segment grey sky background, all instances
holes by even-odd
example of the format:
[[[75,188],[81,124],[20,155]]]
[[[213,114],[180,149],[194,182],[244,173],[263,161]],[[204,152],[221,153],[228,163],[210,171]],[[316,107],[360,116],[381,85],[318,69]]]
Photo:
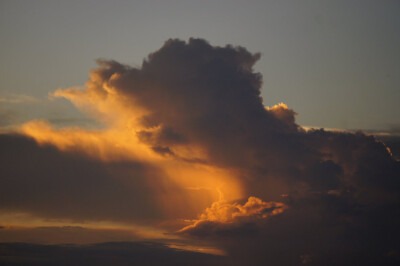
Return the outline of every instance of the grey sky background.
[[[34,118],[45,118],[58,122],[84,123],[78,111],[64,100],[47,101],[47,93],[60,88],[83,85],[88,77],[88,71],[95,67],[95,58],[113,59],[134,66],[140,66],[144,57],[161,47],[165,40],[176,37],[185,40],[191,37],[205,38],[213,45],[240,45],[252,52],[260,52],[262,56],[255,69],[262,73],[264,82],[262,93],[265,105],[272,105],[283,101],[298,113],[297,121],[302,125],[335,128],[360,129],[385,129],[398,128],[400,124],[400,1],[320,1],[131,1],[6,1],[0,0],[0,127]]]

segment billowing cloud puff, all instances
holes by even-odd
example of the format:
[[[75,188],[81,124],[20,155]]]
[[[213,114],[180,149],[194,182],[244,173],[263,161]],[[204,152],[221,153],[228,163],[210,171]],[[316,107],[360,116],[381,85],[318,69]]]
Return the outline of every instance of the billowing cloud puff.
[[[253,55],[243,48],[227,47],[213,47],[203,40],[191,39],[188,44],[178,40],[170,40],[158,51],[150,55],[139,69],[122,65],[114,61],[99,61],[100,68],[91,72],[91,79],[86,90],[72,89],[64,91],[58,91],[53,95],[70,99],[79,107],[85,104],[99,113],[110,109],[103,107],[118,100],[118,109],[124,108],[132,111],[131,122],[135,124],[137,134],[141,140],[157,147],[167,147],[173,152],[183,145],[199,146],[207,154],[207,158],[212,163],[226,166],[255,164],[260,143],[269,137],[278,142],[276,134],[295,132],[296,126],[276,118],[273,112],[266,111],[260,98],[261,76],[252,70],[252,66],[259,58],[258,54]],[[269,141],[268,155],[274,158],[273,152],[280,149],[273,141]],[[110,116],[114,109],[104,116]]]
[[[20,150],[30,147],[26,153],[44,155],[51,164],[38,160],[39,168],[31,167],[34,175],[30,176],[17,167],[2,167],[2,208],[23,210],[42,215],[58,217],[61,212],[55,205],[69,206],[69,215],[89,219],[117,218],[135,221],[141,217],[164,219],[192,219],[192,224],[170,230],[184,236],[213,242],[227,250],[235,263],[246,265],[256,264],[293,265],[304,263],[318,265],[372,265],[396,263],[399,259],[400,247],[396,240],[400,235],[397,226],[400,222],[400,163],[396,161],[385,145],[374,137],[363,133],[331,132],[321,129],[305,130],[295,123],[295,112],[282,103],[272,107],[265,107],[260,94],[263,77],[252,68],[261,55],[252,53],[241,47],[215,47],[200,39],[191,39],[187,41],[169,40],[158,50],[147,57],[140,68],[127,66],[114,61],[99,60],[99,68],[92,71],[85,87],[58,90],[51,95],[68,99],[81,110],[103,123],[104,128],[95,132],[75,128],[58,129],[41,122],[32,122],[23,126],[19,132],[37,140],[13,139],[14,143],[22,143]],[[121,170],[102,171],[104,165],[120,165],[122,161],[130,170],[129,174],[120,179]],[[17,165],[18,155],[8,156],[8,150],[16,150],[14,145],[5,145],[3,157],[10,161],[7,165]],[[58,174],[57,170],[66,161],[70,167]],[[26,189],[24,196],[16,196],[19,187]],[[68,205],[65,201],[70,197],[75,199]],[[126,182],[133,182],[132,186],[125,186]],[[49,174],[58,178],[57,183]],[[51,199],[47,206],[45,198]]]
[[[194,223],[187,226],[178,231],[178,233],[203,236],[208,234],[225,235],[235,234],[245,232],[246,234],[250,230],[256,230],[256,222],[261,219],[265,219],[270,216],[281,213],[288,207],[284,204],[279,202],[264,202],[260,199],[255,197],[249,197],[248,201],[243,205],[238,203],[230,203],[223,200],[215,202],[201,214],[198,220],[190,221]]]

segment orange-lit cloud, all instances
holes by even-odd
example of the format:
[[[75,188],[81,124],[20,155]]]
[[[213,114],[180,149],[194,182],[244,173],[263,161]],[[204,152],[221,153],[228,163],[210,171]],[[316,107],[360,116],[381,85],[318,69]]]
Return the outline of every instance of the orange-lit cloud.
[[[190,221],[194,223],[179,230],[178,233],[186,233],[190,234],[194,232],[195,234],[204,227],[210,227],[210,223],[215,224],[222,228],[226,225],[230,226],[242,223],[246,221],[257,219],[264,219],[270,216],[282,213],[287,207],[284,203],[278,202],[265,202],[256,197],[249,197],[245,204],[234,203],[230,203],[224,200],[222,200],[215,202],[200,215],[199,219]]]
[[[57,128],[44,121],[32,121],[23,125],[19,130],[23,134],[32,137],[41,145],[53,145],[63,152],[84,154],[92,158],[106,162],[117,162],[124,161],[149,165],[160,170],[164,176],[164,180],[144,177],[144,181],[152,190],[153,197],[157,200],[164,212],[180,217],[185,213],[194,216],[194,210],[199,211],[219,199],[221,192],[227,200],[235,200],[244,197],[243,183],[237,178],[237,172],[216,166],[211,160],[205,147],[196,142],[174,141],[174,132],[169,133],[164,124],[147,125],[147,119],[154,111],[145,106],[135,96],[122,91],[118,83],[122,79],[135,74],[135,70],[114,62],[98,61],[100,68],[90,72],[90,78],[85,87],[76,87],[63,90],[60,89],[49,95],[52,99],[61,97],[69,100],[79,109],[103,124],[103,129],[87,130],[75,127],[63,128]],[[200,188],[206,189],[198,192],[192,188]],[[164,143],[158,143],[164,139],[169,139]]]
[[[292,109],[288,108],[288,106],[284,103],[282,102],[278,104],[271,107],[266,106],[266,110],[273,114],[273,115],[279,119],[279,120],[284,121],[288,124],[295,126],[296,126],[295,121],[295,115],[298,115]]]

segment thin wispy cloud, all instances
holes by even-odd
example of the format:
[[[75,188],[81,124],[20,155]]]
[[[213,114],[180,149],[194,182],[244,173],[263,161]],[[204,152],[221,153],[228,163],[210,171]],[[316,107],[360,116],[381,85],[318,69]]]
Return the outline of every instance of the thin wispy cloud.
[[[41,101],[37,98],[29,95],[19,94],[7,94],[7,95],[0,97],[0,103],[14,104],[33,103],[37,103]]]

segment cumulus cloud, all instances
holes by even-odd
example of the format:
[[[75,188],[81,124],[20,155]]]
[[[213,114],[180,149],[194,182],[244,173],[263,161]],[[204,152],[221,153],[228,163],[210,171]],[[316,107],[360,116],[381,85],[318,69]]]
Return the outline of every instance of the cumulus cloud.
[[[172,39],[146,58],[140,68],[127,66],[114,61],[98,60],[99,67],[90,72],[90,78],[85,86],[56,91],[51,95],[68,99],[79,109],[103,123],[104,129],[92,131],[77,128],[57,129],[46,123],[34,121],[22,126],[20,133],[32,137],[37,143],[22,137],[5,136],[4,157],[13,167],[2,167],[4,180],[3,208],[27,210],[43,215],[56,216],[66,212],[56,208],[56,203],[69,207],[70,215],[100,218],[118,217],[122,218],[162,216],[192,219],[192,224],[180,227],[180,235],[211,241],[226,249],[236,263],[247,265],[253,264],[294,265],[302,263],[318,265],[371,265],[396,263],[400,249],[395,240],[400,236],[397,226],[399,220],[400,164],[382,142],[361,132],[332,132],[321,129],[305,130],[295,122],[295,111],[282,103],[272,107],[265,107],[261,97],[262,77],[252,69],[260,55],[251,53],[242,47],[215,47],[200,39],[191,39],[187,42]],[[16,167],[21,158],[15,152],[29,147],[25,154],[43,155],[51,164],[38,160],[30,167],[31,175]],[[122,178],[123,182],[115,182],[120,176],[121,162],[130,169],[130,174]],[[17,189],[26,185],[25,196],[16,196]],[[135,182],[128,189],[124,182]],[[105,165],[114,171],[103,171]],[[67,204],[66,199],[72,196],[73,201]],[[69,170],[62,172],[58,171],[59,167]],[[71,167],[63,167],[66,160]],[[10,158],[8,150],[15,151]],[[57,176],[57,182],[48,176]]]
[[[247,202],[243,205],[238,203],[230,203],[223,200],[215,202],[200,215],[199,219],[192,221],[194,223],[187,226],[178,231],[178,233],[187,234],[197,236],[202,236],[211,234],[222,235],[233,235],[244,232],[247,233],[253,230],[257,231],[255,223],[256,222],[261,219],[265,219],[270,216],[282,213],[287,207],[286,205],[280,202],[265,202],[258,198],[254,197],[249,197]]]

